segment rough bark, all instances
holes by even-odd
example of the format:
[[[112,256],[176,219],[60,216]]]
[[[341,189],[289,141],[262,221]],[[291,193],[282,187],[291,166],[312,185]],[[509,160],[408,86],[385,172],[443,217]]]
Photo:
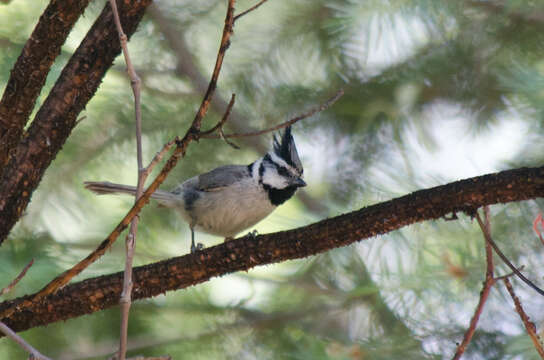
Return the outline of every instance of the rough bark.
[[[257,236],[256,238],[244,237],[206,249],[193,255],[187,255],[140,267],[134,268],[134,278],[133,299],[140,299],[155,296],[170,290],[184,288],[204,282],[213,277],[272,263],[298,258],[302,258],[392,231],[413,223],[442,218],[451,213],[464,212],[471,214],[480,206],[520,201],[544,196],[544,167],[516,169],[472,178],[420,191],[401,197],[293,230]],[[18,331],[95,312],[117,304],[122,288],[123,272],[89,279],[65,287],[54,294],[49,295],[31,306],[17,311],[3,321],[14,330]],[[0,311],[29,299],[30,295],[0,304]]]
[[[38,23],[26,43],[12,70],[0,103],[0,173],[20,141],[26,123],[34,107],[35,102],[45,82],[50,69],[55,59],[59,55],[61,48],[72,28],[88,4],[89,0],[51,0],[41,16]]]
[[[110,6],[107,3],[104,9],[64,69],[49,95],[37,114],[22,142],[16,148],[15,155],[11,157],[0,179],[0,236],[0,244],[5,239],[26,208],[33,192],[38,185],[45,171],[60,150],[76,124],[76,118],[93,96],[106,72],[121,49]],[[123,29],[129,37],[133,34],[151,0],[117,0]]]

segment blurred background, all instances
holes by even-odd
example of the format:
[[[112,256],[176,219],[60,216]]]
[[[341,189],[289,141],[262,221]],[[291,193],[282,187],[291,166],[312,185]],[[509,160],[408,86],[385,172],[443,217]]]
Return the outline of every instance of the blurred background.
[[[261,233],[291,229],[415,191],[464,178],[521,166],[541,166],[544,159],[544,3],[530,0],[449,1],[431,0],[356,1],[352,0],[271,0],[236,23],[214,101],[202,128],[209,128],[221,117],[232,92],[237,100],[225,132],[239,132],[273,126],[320,104],[342,87],[346,93],[331,109],[296,124],[293,129],[309,187],[255,227]],[[263,267],[218,278],[198,286],[137,302],[132,307],[129,328],[129,355],[171,355],[176,359],[450,359],[467,328],[478,300],[485,274],[484,240],[477,224],[462,214],[457,221],[430,221],[310,258]],[[93,250],[132,205],[131,197],[93,195],[81,186],[86,179],[136,184],[136,163],[132,94],[122,58],[118,58],[84,113],[86,118],[78,125],[40,184],[26,213],[0,249],[0,287],[4,286],[34,257],[35,264],[9,297],[32,293]],[[185,133],[202,98],[214,64],[226,10],[226,1],[211,0],[193,1],[159,0],[149,11],[128,45],[143,83],[144,162],[148,162],[166,141]],[[23,332],[22,336],[42,352],[56,359],[102,359],[116,350],[119,330],[119,308]],[[493,288],[472,342],[465,354],[465,359],[534,359],[538,357],[502,283]],[[526,275],[541,285],[543,247],[532,231],[532,221],[544,204],[542,200],[491,206],[492,236],[515,265],[525,265]],[[142,265],[189,252],[190,230],[175,213],[151,203],[143,211],[138,235],[136,265]],[[235,141],[242,149],[236,150],[219,140],[204,140],[193,144],[162,187],[168,189],[196,174],[229,163],[249,164],[269,149],[272,134]],[[0,5],[0,90],[5,86],[11,68],[48,1],[41,0],[9,0]],[[107,1],[94,0],[75,27],[50,74],[36,108],[41,104],[63,67]],[[77,280],[123,270],[124,246],[122,239],[103,258],[84,272]],[[544,323],[543,300],[516,279],[513,287],[539,330]],[[26,359],[24,352],[6,338],[0,340],[0,359]],[[223,239],[197,233],[197,239],[210,247]],[[240,0],[236,7],[238,13],[256,3]],[[497,260],[496,275],[510,272]]]

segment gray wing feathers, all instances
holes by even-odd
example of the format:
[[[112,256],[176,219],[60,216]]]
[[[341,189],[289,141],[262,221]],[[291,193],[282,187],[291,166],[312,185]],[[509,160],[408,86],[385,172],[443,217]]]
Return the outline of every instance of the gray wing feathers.
[[[127,185],[119,184],[108,182],[84,182],[85,188],[90,190],[99,195],[120,193],[125,194],[134,195],[136,192],[136,187]],[[171,207],[175,205],[179,201],[174,194],[166,191],[160,190],[156,190],[151,196],[151,198],[155,199],[162,205]]]
[[[232,184],[243,179],[252,176],[249,173],[248,167],[244,165],[226,165],[217,168],[207,173],[202,174],[198,176],[198,189],[202,191],[213,191]]]

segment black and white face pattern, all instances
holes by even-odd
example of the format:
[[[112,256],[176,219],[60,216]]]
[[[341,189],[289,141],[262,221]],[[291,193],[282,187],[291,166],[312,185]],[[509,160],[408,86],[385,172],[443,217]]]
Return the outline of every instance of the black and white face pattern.
[[[259,181],[259,182],[268,193],[269,198],[273,205],[279,205],[291,198],[298,188],[306,185],[302,178],[303,174],[303,168],[298,155],[290,127],[288,127],[282,136],[281,143],[274,136],[274,148],[261,159],[254,163],[252,167],[252,176]]]

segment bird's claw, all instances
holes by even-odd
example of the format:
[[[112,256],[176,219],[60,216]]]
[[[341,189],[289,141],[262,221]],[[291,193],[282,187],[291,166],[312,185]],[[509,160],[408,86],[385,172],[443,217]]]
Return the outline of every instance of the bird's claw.
[[[193,244],[191,246],[191,254],[192,254],[203,249],[204,247],[205,246],[201,243],[197,243],[196,246]]]
[[[247,234],[246,237],[249,237],[253,239],[257,237],[258,233],[258,231],[257,230],[253,230]]]

